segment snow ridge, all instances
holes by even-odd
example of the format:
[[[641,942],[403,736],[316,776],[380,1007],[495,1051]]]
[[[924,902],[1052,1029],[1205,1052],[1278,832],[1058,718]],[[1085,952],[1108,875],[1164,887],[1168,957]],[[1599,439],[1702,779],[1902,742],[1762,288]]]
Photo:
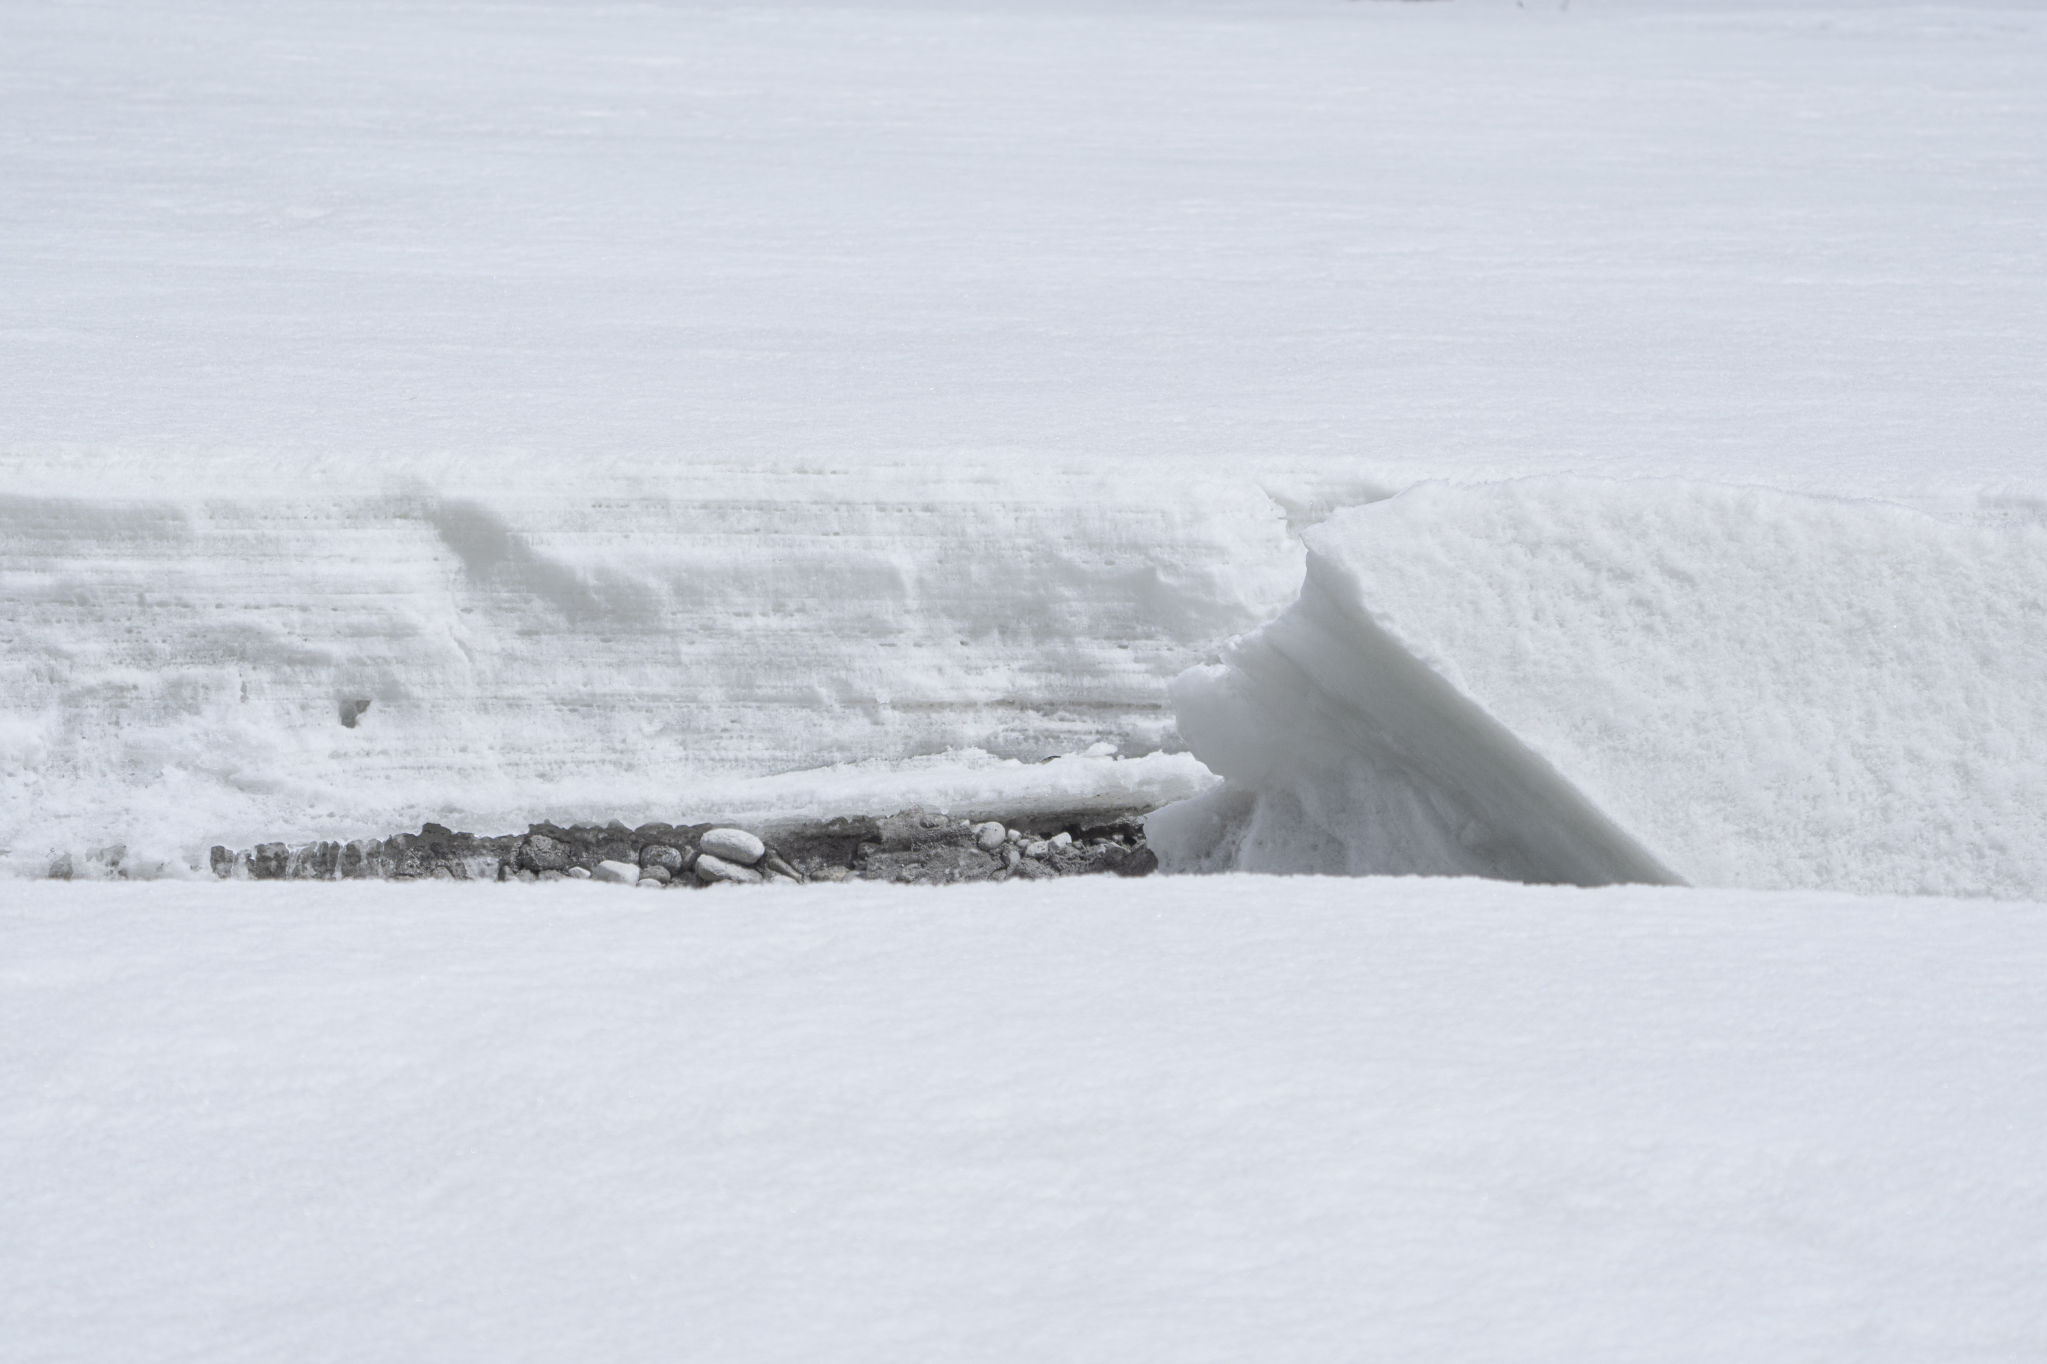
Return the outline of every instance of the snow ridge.
[[[371,479],[351,488],[205,479],[190,493],[107,480],[120,494],[47,486],[0,501],[0,759],[18,779],[0,785],[0,862],[39,876],[57,856],[124,844],[130,861],[199,868],[211,843],[362,838],[431,821],[466,827],[521,827],[531,819],[662,819],[680,808],[749,818],[890,809],[930,799],[956,809],[1016,805],[1018,776],[994,765],[1066,755],[1154,755],[1169,735],[1168,679],[1283,606],[1301,561],[1280,509],[1233,482],[1187,480],[1137,496],[1114,471],[1047,469],[1044,479],[1002,482],[993,468],[963,460],[952,467],[797,471],[687,462],[563,476],[510,462],[491,476]],[[1045,800],[1067,810],[1113,790],[1116,808],[1150,807],[1161,771],[1177,797],[1207,776],[1185,759],[1154,770],[1083,764],[1098,792],[1060,776]],[[916,764],[946,754],[950,776]]]
[[[1618,881],[2026,896],[2047,886],[2047,681],[2047,535],[2034,525],[1961,526],[1894,506],[1695,483],[1542,478],[1467,489],[1428,484],[1386,502],[1342,513],[1309,533],[1310,561],[1302,596],[1281,618],[1173,685],[1183,735],[1226,786],[1154,815],[1149,835],[1166,869],[1463,874],[1586,885]]]

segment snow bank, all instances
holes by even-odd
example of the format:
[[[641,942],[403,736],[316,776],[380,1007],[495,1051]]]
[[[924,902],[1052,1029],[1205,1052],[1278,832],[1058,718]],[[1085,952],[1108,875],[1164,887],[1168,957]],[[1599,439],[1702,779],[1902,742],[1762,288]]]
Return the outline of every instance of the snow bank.
[[[1155,815],[1150,834],[1167,868],[1452,873],[1583,883],[1634,881],[2014,896],[2047,894],[2047,530],[1961,526],[1892,506],[1681,483],[1534,480],[1477,488],[1429,486],[1334,517],[1309,534],[1308,576],[1298,602],[1274,622],[1174,684],[1180,726],[1195,753],[1228,781],[1218,791]]]
[[[171,865],[218,841],[353,836],[433,821],[505,824],[542,814],[667,817],[707,781],[972,748],[1021,760],[1109,741],[1141,753],[1164,734],[1163,680],[1281,610],[1301,579],[1263,489],[1298,523],[1425,479],[1588,473],[1770,482],[2047,520],[2046,212],[2047,18],[2024,7],[1717,3],[1370,5],[1318,0],[1140,0],[1018,5],[407,0],[365,12],[351,0],[92,5],[15,0],[0,9],[0,800],[0,860],[23,868],[116,842]]]
[[[1473,882],[1228,878],[915,890],[841,887],[664,897],[613,887],[15,885],[0,915],[0,1337],[15,1360],[943,1360],[1918,1361],[2047,1357],[2043,1280],[2047,914],[2036,906],[1624,888],[1590,892]]]
[[[1020,776],[1015,764],[1091,748],[1141,756],[1169,732],[1166,680],[1280,607],[1298,573],[1299,552],[1276,505],[1197,479],[1134,498],[1108,474],[1070,469],[1001,484],[984,467],[769,474],[715,465],[581,475],[563,491],[538,467],[500,460],[489,475],[348,489],[211,473],[184,495],[145,478],[94,493],[59,481],[0,499],[0,848],[20,871],[40,872],[55,853],[124,843],[132,863],[197,864],[211,842],[376,835],[431,820],[487,831],[545,817],[671,819],[801,811],[858,794],[883,812],[932,798],[978,808],[1007,795],[1143,805],[1198,789],[1198,766],[1183,761],[1127,771],[1093,761],[1083,793],[1073,765]],[[822,767],[760,787],[741,780]]]

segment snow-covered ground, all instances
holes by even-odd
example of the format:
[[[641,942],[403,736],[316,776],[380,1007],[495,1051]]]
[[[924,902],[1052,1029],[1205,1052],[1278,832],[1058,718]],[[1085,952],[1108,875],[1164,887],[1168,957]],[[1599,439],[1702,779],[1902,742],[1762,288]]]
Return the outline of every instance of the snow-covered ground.
[[[0,11],[0,92],[7,447],[66,452],[148,490],[208,479],[228,496],[260,470],[309,494],[400,472],[465,471],[500,493],[499,451],[531,452],[527,476],[667,480],[680,465],[852,469],[990,458],[1018,485],[1067,463],[1290,471],[1344,481],[1559,470],[1723,476],[1891,491],[2040,482],[2037,442],[2047,399],[2040,128],[2047,125],[2047,19],[2030,3],[1635,2],[1390,4],[1319,0],[609,5],[220,0],[165,6],[14,1]]]
[[[659,896],[613,887],[13,885],[0,914],[0,1353],[11,1361],[849,1359],[2033,1361],[2046,1353],[2047,905],[1638,888],[1546,889],[1480,881],[1223,877],[950,888],[835,887]]]
[[[1431,478],[1677,477],[1905,502],[1963,524],[2021,529],[2047,516],[2046,18],[2032,5],[1547,3],[1129,0],[1108,4],[63,4],[16,0],[0,10],[0,862],[19,872],[120,843],[136,866],[198,866],[208,843],[375,834],[426,820],[507,827],[543,815],[688,818],[736,781],[848,762],[871,790],[903,761],[967,751],[963,772],[1106,744],[1131,755],[1176,745],[1167,682],[1282,612],[1303,580],[1298,529]]]
[[[2006,901],[1233,875],[955,888],[819,887],[659,896],[597,886],[0,884],[0,1359],[13,1360],[805,1359],[2035,1360],[2047,1354],[2047,756],[2047,15],[2031,4],[1242,0],[98,3],[0,2],[0,871],[196,875],[212,842],[376,836],[429,819],[493,832],[537,819],[770,820],[929,805],[965,813],[1176,805],[1152,826],[1168,865],[1959,892]]]

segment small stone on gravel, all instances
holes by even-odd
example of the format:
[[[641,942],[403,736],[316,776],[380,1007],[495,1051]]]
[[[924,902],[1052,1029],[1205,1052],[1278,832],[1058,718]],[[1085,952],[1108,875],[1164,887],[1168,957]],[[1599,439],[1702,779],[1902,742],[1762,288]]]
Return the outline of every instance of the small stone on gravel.
[[[1070,832],[1062,831],[1048,840],[1052,846],[1061,848],[1071,846],[1074,840]]]
[[[744,830],[733,828],[716,828],[706,832],[699,841],[699,849],[703,855],[716,858],[726,863],[750,867],[762,858],[766,850],[764,842],[757,836]]]
[[[1045,840],[1034,840],[1024,846],[1023,851],[1024,856],[1034,859],[1042,859],[1048,856],[1052,846],[1050,842]]]
[[[713,853],[705,852],[698,857],[695,868],[696,875],[707,882],[714,881],[749,884],[761,883],[761,874],[748,866],[737,865]]]
[[[521,845],[517,855],[518,865],[534,871],[561,870],[567,866],[571,851],[562,843],[546,835],[530,834]]]
[[[607,859],[599,862],[594,870],[594,879],[603,882],[630,885],[636,884],[640,876],[640,868],[630,863],[617,860]]]
[[[986,851],[992,851],[1001,846],[1006,839],[1006,831],[999,821],[987,821],[974,826],[973,830],[977,846]]]
[[[684,859],[682,852],[673,846],[661,844],[651,844],[641,849],[639,860],[641,867],[649,869],[658,868],[670,875],[682,869]]]

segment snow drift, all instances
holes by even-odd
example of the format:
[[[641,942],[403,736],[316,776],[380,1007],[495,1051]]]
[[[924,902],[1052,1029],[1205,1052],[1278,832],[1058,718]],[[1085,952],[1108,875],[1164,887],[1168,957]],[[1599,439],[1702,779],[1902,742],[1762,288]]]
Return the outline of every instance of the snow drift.
[[[2047,533],[2036,526],[1962,526],[1894,506],[1698,484],[1554,479],[1465,488],[1432,484],[1337,516],[1310,532],[1306,585],[1290,610],[1172,688],[1182,733],[1225,785],[1153,816],[1150,836],[1167,869],[1471,874],[1580,884],[1631,881],[2017,896],[2047,893]]]
[[[924,797],[965,812],[999,798],[1144,808],[1200,789],[1208,775],[1188,758],[1023,770],[1054,754],[1152,754],[1170,731],[1167,680],[1283,606],[1301,556],[1276,505],[1199,479],[1136,500],[1106,474],[1077,471],[999,488],[984,468],[771,472],[705,465],[578,474],[566,488],[541,465],[499,459],[484,470],[344,485],[212,473],[187,493],[139,475],[95,492],[53,475],[0,503],[0,855],[39,875],[57,854],[125,844],[129,864],[202,865],[210,842],[369,836],[434,820],[490,832],[541,818],[726,818],[890,810]]]

